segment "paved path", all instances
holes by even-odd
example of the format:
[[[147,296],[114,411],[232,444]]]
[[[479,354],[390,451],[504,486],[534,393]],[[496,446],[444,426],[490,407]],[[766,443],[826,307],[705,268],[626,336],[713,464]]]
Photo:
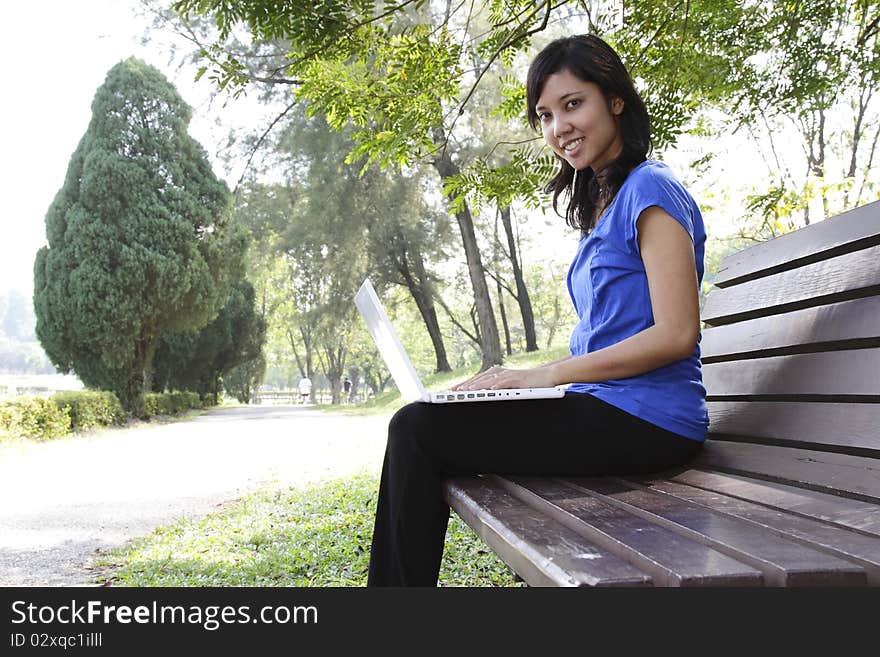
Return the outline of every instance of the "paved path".
[[[44,443],[0,447],[0,586],[41,586],[90,585],[89,564],[96,551],[117,546],[182,517],[199,516],[266,483],[298,485],[364,470],[380,471],[389,415],[360,417],[328,413],[296,406],[254,406],[214,410],[190,421],[113,430]]]

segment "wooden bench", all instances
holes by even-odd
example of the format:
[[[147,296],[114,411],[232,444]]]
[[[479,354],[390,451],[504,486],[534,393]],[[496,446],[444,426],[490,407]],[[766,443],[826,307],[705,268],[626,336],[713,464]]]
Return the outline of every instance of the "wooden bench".
[[[880,202],[875,202],[731,255],[721,263],[714,289],[703,306],[702,356],[710,419],[710,436],[701,455],[688,467],[648,477],[556,478],[482,476],[449,479],[444,486],[448,504],[530,586],[880,586]]]

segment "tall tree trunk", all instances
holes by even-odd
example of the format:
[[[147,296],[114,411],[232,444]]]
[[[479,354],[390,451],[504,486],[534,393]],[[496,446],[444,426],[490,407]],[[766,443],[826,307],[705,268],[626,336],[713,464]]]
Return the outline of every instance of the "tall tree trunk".
[[[336,406],[341,402],[342,382],[342,378],[348,353],[346,346],[337,342],[330,337],[323,347],[324,359],[319,356],[324,374],[330,383],[331,389],[331,403]],[[312,391],[316,388],[313,384]]]
[[[316,403],[316,386],[314,386],[315,377],[314,362],[314,350],[313,337],[314,331],[311,325],[306,326],[300,326],[300,333],[305,350],[305,356],[303,360],[300,355],[296,347],[296,340],[291,330],[288,328],[287,336],[296,360],[299,371],[302,373],[313,383],[310,394],[310,403]]]
[[[419,283],[418,288],[422,294],[425,309],[422,314],[430,335],[435,351],[437,372],[448,372],[452,369],[449,364],[437,317],[434,301],[434,294],[433,285],[429,279],[421,254],[417,251],[412,254],[413,266]],[[416,299],[418,305],[420,300]]]
[[[517,290],[516,297],[522,317],[526,341],[526,352],[538,351],[534,314],[517,253],[516,244],[512,227],[510,205],[501,208],[501,218],[507,238],[509,253]]]
[[[558,296],[554,295],[554,312],[552,321],[550,323],[549,333],[546,348],[549,350],[555,337],[561,315],[561,308]]]
[[[473,222],[468,206],[466,204],[455,215],[460,229],[474,295],[478,319],[480,326],[480,343],[482,354],[482,370],[502,363],[503,359],[498,331],[487,284],[484,276],[482,262],[477,243]],[[434,142],[440,149],[440,153],[434,160],[434,165],[443,179],[460,173],[458,166],[453,162],[447,150],[441,146],[444,139],[442,128],[435,128],[433,132]]]
[[[506,315],[506,312],[503,300],[503,291],[500,280],[501,279],[496,280],[498,301],[502,322],[505,339],[506,353],[508,356],[512,355],[512,347],[509,327]]]
[[[399,246],[396,253],[391,254],[397,270],[415,302],[428,332],[435,352],[437,372],[451,372],[435,308],[433,287],[430,281],[421,255],[417,249],[411,249],[402,232],[398,226],[396,233],[396,242]]]
[[[387,281],[406,286],[415,302],[429,334],[435,353],[437,373],[451,371],[436,313],[433,286],[428,275],[420,250],[412,246],[401,226],[397,223],[391,232],[390,238],[383,240],[382,245],[386,256],[391,262],[396,275]],[[375,221],[367,225],[371,234],[375,229]]]
[[[432,292],[426,281],[422,280],[418,282],[413,278],[413,273],[406,269],[401,269],[401,274],[415,302],[427,329],[435,352],[437,372],[447,372],[451,371],[444,345],[434,304]]]

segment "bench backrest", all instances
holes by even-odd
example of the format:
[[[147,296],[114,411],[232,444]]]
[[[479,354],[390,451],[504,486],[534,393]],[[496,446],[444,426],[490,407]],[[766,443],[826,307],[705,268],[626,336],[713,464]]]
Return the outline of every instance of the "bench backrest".
[[[728,256],[719,267],[714,289],[703,306],[702,357],[710,418],[710,437],[868,457],[880,458],[880,200]]]

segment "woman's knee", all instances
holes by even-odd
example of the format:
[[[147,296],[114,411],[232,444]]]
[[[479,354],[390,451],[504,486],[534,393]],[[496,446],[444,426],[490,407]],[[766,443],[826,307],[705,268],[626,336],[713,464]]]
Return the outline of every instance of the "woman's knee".
[[[390,450],[397,453],[410,450],[423,444],[430,439],[433,421],[429,418],[429,407],[425,404],[418,402],[413,402],[399,409],[390,420],[388,432],[388,445]]]

